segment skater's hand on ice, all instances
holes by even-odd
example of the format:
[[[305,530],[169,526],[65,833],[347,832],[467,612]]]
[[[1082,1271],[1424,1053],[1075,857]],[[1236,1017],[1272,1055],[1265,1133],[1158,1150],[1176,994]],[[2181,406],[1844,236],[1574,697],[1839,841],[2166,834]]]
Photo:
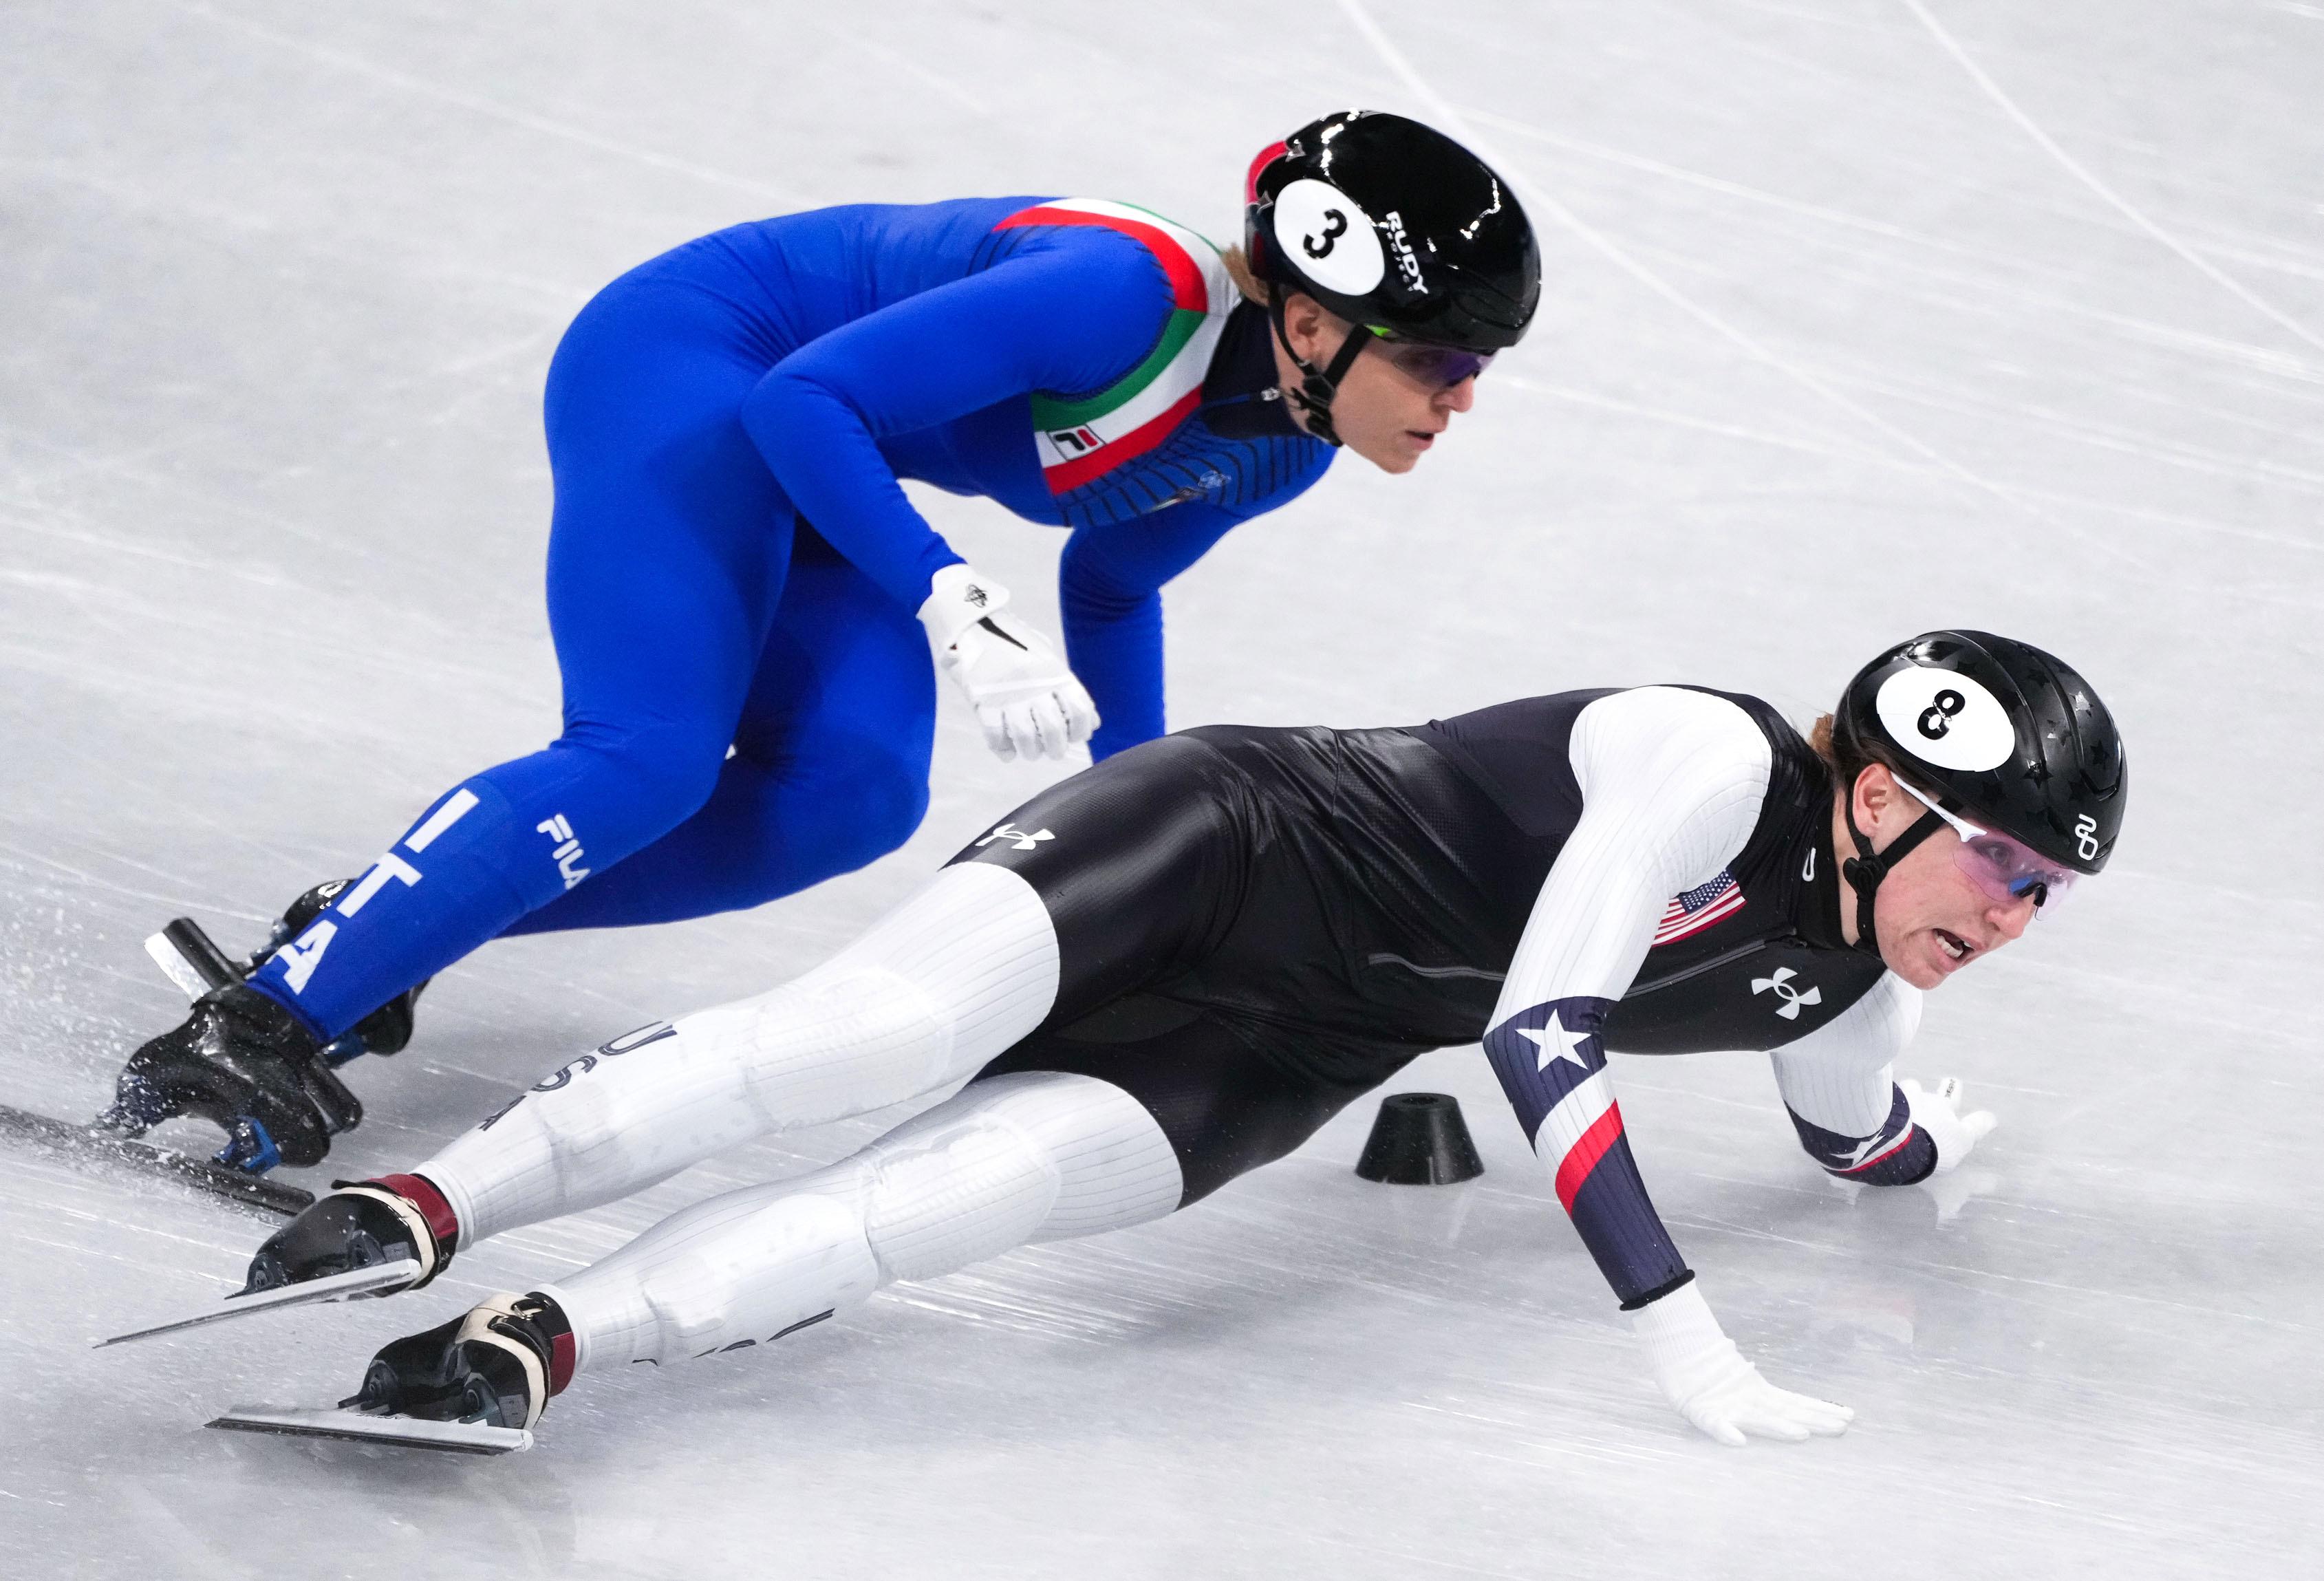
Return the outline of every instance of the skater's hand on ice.
[[[1939,1082],[1933,1089],[1924,1089],[1914,1080],[1907,1078],[1899,1084],[1907,1100],[1913,1122],[1928,1133],[1937,1151],[1934,1174],[1942,1175],[1957,1168],[1978,1142],[1995,1128],[1998,1120],[1990,1111],[1959,1112],[1966,1093],[1962,1082],[1950,1076]]]
[[[930,596],[918,613],[940,666],[964,692],[976,712],[989,746],[1005,762],[1018,756],[1063,758],[1068,746],[1086,741],[1100,721],[1093,700],[1054,645],[1036,630],[1003,612],[1008,590],[962,565],[948,566],[935,575]]]
[[[1854,1415],[1849,1408],[1776,1388],[1766,1382],[1723,1333],[1695,1282],[1691,1281],[1632,1314],[1634,1327],[1646,1348],[1655,1379],[1668,1401],[1690,1423],[1725,1446],[1743,1447],[1748,1435],[1796,1442],[1812,1435],[1836,1435],[1844,1431]]]

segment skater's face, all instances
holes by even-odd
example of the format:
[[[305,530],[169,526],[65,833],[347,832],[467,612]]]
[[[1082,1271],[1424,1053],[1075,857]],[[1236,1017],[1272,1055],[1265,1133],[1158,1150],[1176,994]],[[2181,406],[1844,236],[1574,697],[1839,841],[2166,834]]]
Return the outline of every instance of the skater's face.
[[[1939,986],[1962,966],[2019,937],[2034,919],[2037,904],[2030,893],[1998,901],[1976,883],[1955,857],[1961,836],[1946,827],[1914,847],[1881,881],[1876,895],[1875,923],[1880,955],[1887,966],[1914,986],[1925,990]],[[1859,773],[1853,790],[1856,826],[1869,837],[1877,852],[1899,837],[1927,811],[1883,765],[1873,764]],[[1843,923],[1852,939],[1856,900],[1843,875],[1834,875],[1841,886]],[[1835,801],[1834,846],[1842,853],[1852,849],[1840,805]]]
[[[1333,426],[1346,448],[1388,473],[1410,472],[1449,425],[1453,415],[1471,409],[1477,377],[1433,347],[1410,347],[1381,339],[1335,317],[1309,298],[1294,293],[1285,305],[1284,331],[1292,347],[1312,367],[1327,367],[1349,333],[1364,334],[1368,344],[1341,380],[1331,410]],[[1301,376],[1279,343],[1275,349],[1285,388],[1296,388]],[[1447,370],[1462,375],[1447,384]]]

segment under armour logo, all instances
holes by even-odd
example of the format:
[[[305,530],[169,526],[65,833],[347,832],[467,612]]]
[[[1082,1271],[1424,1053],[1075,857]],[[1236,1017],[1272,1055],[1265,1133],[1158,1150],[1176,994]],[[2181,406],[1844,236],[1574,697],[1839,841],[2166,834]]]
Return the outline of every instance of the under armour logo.
[[[1821,989],[1812,985],[1806,987],[1803,992],[1792,986],[1791,980],[1798,975],[1792,967],[1778,967],[1771,976],[1753,979],[1751,991],[1754,996],[1772,991],[1784,1002],[1775,1012],[1782,1019],[1797,1020],[1803,1006],[1821,1003]]]
[[[1054,839],[1055,836],[1050,830],[1044,828],[1029,833],[1018,829],[1010,822],[1004,822],[990,834],[975,843],[979,848],[999,840],[1006,839],[1014,841],[1014,849],[1020,851],[1032,851],[1039,842]]]
[[[985,606],[989,601],[989,594],[979,585],[971,583],[964,590],[963,596],[965,601],[974,607],[981,608]]]

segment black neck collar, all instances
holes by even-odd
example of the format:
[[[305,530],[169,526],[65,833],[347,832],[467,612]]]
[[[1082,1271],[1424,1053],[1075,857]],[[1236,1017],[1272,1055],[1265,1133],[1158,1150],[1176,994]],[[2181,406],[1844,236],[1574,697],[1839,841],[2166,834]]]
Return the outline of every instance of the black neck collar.
[[[1265,307],[1245,300],[1231,310],[1219,344],[1212,357],[1202,391],[1204,421],[1215,434],[1229,439],[1304,435],[1279,391],[1268,312]]]

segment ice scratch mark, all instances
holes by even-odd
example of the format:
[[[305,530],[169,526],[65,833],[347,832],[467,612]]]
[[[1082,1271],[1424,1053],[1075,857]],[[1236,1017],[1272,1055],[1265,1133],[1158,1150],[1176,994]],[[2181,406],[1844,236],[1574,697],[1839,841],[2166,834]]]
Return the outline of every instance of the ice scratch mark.
[[[1983,1280],[2098,1300],[2124,1302],[2239,1322],[2300,1334],[2310,1333],[2315,1326],[2246,1311],[2214,1307],[2098,1287],[1998,1272],[1994,1271],[1900,1255],[1892,1258],[1895,1266],[1934,1276],[1950,1274],[1970,1280]],[[1695,1232],[1782,1244],[1829,1257],[1847,1257],[1855,1255],[1845,1249],[1783,1234],[1763,1228],[1702,1216],[1666,1213],[1663,1216],[1671,1226]]]
[[[1401,1565],[1416,1566],[1463,1575],[1497,1578],[1500,1581],[1526,1581],[1529,1572],[1486,1567],[1432,1553],[1388,1546],[1374,1540],[1342,1538],[1318,1527],[1303,1532],[1303,1541],[1353,1550],[1367,1556],[1381,1555]]]
[[[359,57],[223,14],[207,5],[187,4],[178,8],[198,18],[414,96],[428,98],[545,135],[773,202],[795,204],[798,196],[786,190],[636,146],[479,96],[453,89],[370,62]]]
[[[839,26],[825,18],[813,18],[809,23],[822,32],[865,52],[879,60],[910,76],[981,117],[992,118],[994,111],[959,85],[906,55],[864,35]]]
[[[2006,505],[2075,536],[2111,557],[2116,547],[2098,535],[2056,520],[1879,415],[1813,373],[1785,357],[1686,294],[1582,218],[1513,162],[1493,151],[1457,108],[1422,77],[1358,0],[1336,0],[1343,14],[1436,122],[1486,157],[1517,188],[1528,205],[1548,214],[1581,241],[1665,301],[1826,402],[1931,461],[1950,476]]]
[[[2063,169],[2146,234],[2240,300],[2316,349],[2324,352],[2324,340],[2195,252],[2113,190],[2052,138],[1969,55],[1920,0],[1900,1],[1993,102]]]
[[[1788,197],[1587,140],[1571,137],[1505,116],[1481,110],[1473,113],[1473,121],[1564,152],[1796,216],[1903,243],[1916,250],[1950,254],[1988,264],[2015,267],[2018,261],[1997,250],[1970,246],[1931,234]]]
[[[32,851],[7,842],[0,842],[0,852],[28,864],[49,868],[80,881],[84,884],[130,899],[152,901],[163,908],[187,905],[181,895],[137,889],[112,882],[41,852]],[[213,905],[212,909],[244,920],[263,922],[271,920],[257,913]]]

